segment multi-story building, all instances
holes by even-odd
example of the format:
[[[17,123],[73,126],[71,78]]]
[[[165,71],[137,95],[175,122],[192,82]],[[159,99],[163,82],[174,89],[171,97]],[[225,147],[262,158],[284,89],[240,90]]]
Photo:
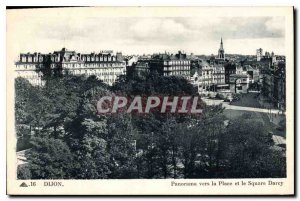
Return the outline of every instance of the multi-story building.
[[[285,110],[286,89],[285,82],[285,69],[286,67],[285,56],[277,56],[272,52],[271,54],[267,53],[264,58],[263,60],[262,60],[258,63],[260,72],[260,78],[261,92],[263,96],[269,100],[273,105],[273,107],[275,107],[281,110]]]
[[[191,61],[187,56],[186,54],[180,51],[176,54],[171,54],[167,53],[161,54],[153,54],[151,58],[147,58],[141,59],[137,62],[136,69],[139,72],[155,71],[162,75],[167,76],[176,76],[183,77],[188,80],[190,80],[190,69]]]
[[[135,72],[139,75],[141,75],[145,73],[149,73],[150,72],[149,61],[143,60],[139,60],[134,67]]]
[[[260,48],[256,50],[257,61],[260,61],[263,56],[263,50],[264,49]]]
[[[230,92],[233,93],[246,93],[248,92],[249,84],[249,75],[247,74],[233,74],[231,75],[230,76]]]
[[[115,82],[119,75],[125,74],[126,70],[126,64],[123,58],[122,53],[117,53],[114,55],[112,51],[102,51],[98,53],[83,54],[68,50],[64,48],[60,51],[56,51],[52,53],[47,54],[35,53],[20,54],[19,60],[15,63],[16,67],[15,71],[16,71],[17,76],[23,77],[29,80],[33,85],[42,84],[41,73],[39,69],[43,67],[43,65],[49,65],[50,69],[54,71],[61,68],[62,74],[84,75],[87,76],[94,75],[105,83],[111,85]]]
[[[134,66],[137,62],[139,58],[139,57],[135,55],[130,55],[132,56],[128,56],[124,58],[125,62],[126,62],[126,66],[129,67],[130,67]]]
[[[225,85],[225,65],[227,61],[225,59],[225,51],[223,47],[223,42],[221,37],[220,47],[218,51],[218,54],[217,58],[211,57],[209,62],[213,69],[213,76],[214,90],[216,91],[221,90],[227,87],[229,87]]]
[[[275,107],[281,110],[285,110],[286,104],[285,106],[286,94],[286,86],[285,81],[286,83],[285,76],[285,61],[278,61],[274,63],[273,63],[271,67],[270,68],[266,68],[266,66],[262,71],[262,81],[261,92],[264,96],[266,98],[273,104],[273,107]]]
[[[208,91],[214,92],[223,91],[227,89],[229,89],[229,85],[225,83],[225,69],[224,64],[219,63],[211,62],[211,60],[206,61],[202,59],[200,59],[192,62],[195,64],[193,69],[191,73],[191,83],[198,86],[198,90],[200,94],[208,94],[205,92],[210,92]]]
[[[42,63],[46,58],[46,56],[41,54],[42,53],[36,53],[30,54],[32,53],[28,53],[24,54],[20,54],[18,61],[15,62],[16,68],[15,67],[16,77],[22,77],[28,80],[31,84],[36,85],[41,85],[42,83],[42,78],[41,80],[42,73],[38,71],[39,68]]]
[[[192,84],[198,86],[198,90],[199,94],[204,94],[208,91],[210,90],[214,83],[213,80],[213,73],[214,69],[213,68],[207,61],[200,59],[192,62],[196,63],[195,64],[194,72],[192,72],[192,75],[191,80]]]
[[[286,106],[285,100],[286,94],[286,76],[285,72],[286,70],[286,66],[285,62],[281,61],[274,63],[274,81],[273,100],[274,106],[281,110],[285,110]]]
[[[229,76],[232,74],[236,74],[236,64],[231,62],[227,62],[229,63],[226,63],[224,67],[225,69],[225,83],[228,84],[229,84]]]
[[[213,70],[213,80],[214,84],[218,87],[223,87],[221,86],[225,85],[225,69],[224,64],[214,64],[213,66],[212,64]]]

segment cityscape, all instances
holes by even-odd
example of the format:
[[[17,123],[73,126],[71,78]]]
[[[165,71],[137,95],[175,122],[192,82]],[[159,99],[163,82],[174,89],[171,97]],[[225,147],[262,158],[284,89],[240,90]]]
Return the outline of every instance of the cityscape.
[[[202,183],[216,183],[227,185],[233,179],[247,179],[248,187],[254,187],[258,178],[267,185],[278,184],[288,186],[291,174],[287,161],[291,160],[290,141],[293,136],[291,132],[290,97],[291,88],[285,85],[291,83],[291,65],[290,29],[292,8],[222,8],[136,7],[132,8],[110,7],[88,8],[57,8],[11,9],[7,11],[7,69],[11,110],[8,134],[8,145],[12,153],[8,165],[14,176],[9,182],[24,190],[34,180],[50,186],[58,180],[97,181],[86,188],[103,189],[106,180],[114,181],[121,185],[126,181],[135,188],[136,181],[149,180],[166,183],[174,191],[181,184],[194,184],[189,179]],[[235,186],[237,190],[243,186]],[[190,191],[184,187],[183,191]]]
[[[219,48],[214,55],[204,55],[188,54],[183,50],[173,53],[167,52],[150,54],[128,55],[108,50],[86,54],[64,48],[49,54],[37,53],[21,53],[15,64],[16,84],[16,116],[18,171],[18,179],[62,179],[145,178],[251,178],[286,177],[285,141],[286,133],[285,113],[286,103],[285,56],[266,51],[259,47],[253,55],[226,54],[224,40],[220,37]],[[133,97],[139,95],[179,95],[184,94],[201,97],[203,114],[196,116],[187,115],[183,117],[152,112],[148,116],[120,113],[109,116],[97,114],[95,101],[107,94],[122,94]]]
[[[216,55],[199,56],[192,53],[188,54],[183,51],[172,53],[167,52],[161,53],[134,55],[122,55],[122,51],[114,54],[112,50],[105,50],[98,53],[82,54],[75,51],[63,48],[59,51],[47,54],[37,53],[21,53],[16,63],[16,76],[27,79],[32,85],[43,85],[42,74],[41,68],[48,62],[53,72],[57,69],[61,69],[63,74],[91,76],[95,75],[98,79],[111,86],[117,81],[118,76],[134,72],[138,75],[155,71],[164,76],[175,76],[182,77],[189,81],[193,86],[197,87],[199,94],[205,97],[214,97],[218,94],[230,102],[233,100],[233,94],[242,94],[251,92],[262,93],[271,105],[270,107],[279,110],[283,113],[285,110],[285,56],[266,51],[264,52],[262,48],[258,48],[255,55],[226,55],[221,37],[220,43],[220,47]]]
[[[181,196],[218,195],[294,195],[295,179],[295,90],[295,6],[136,6],[18,7],[6,6],[6,55],[6,80],[6,191],[7,195],[117,195],[142,196],[176,195]]]

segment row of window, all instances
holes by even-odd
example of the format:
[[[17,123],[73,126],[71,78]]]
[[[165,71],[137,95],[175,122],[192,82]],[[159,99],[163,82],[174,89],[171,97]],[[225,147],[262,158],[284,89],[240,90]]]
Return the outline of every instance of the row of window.
[[[28,64],[24,65],[16,65],[16,68],[20,70],[26,69],[30,69],[31,70],[36,69],[36,65],[35,64],[29,65],[31,64]]]
[[[80,61],[81,60],[90,62],[93,61],[116,61],[116,57],[114,56],[104,56],[100,57],[96,56],[95,57],[91,56],[82,56],[81,58],[77,56],[71,55],[70,59],[72,60],[73,59]],[[41,62],[43,61],[43,57],[41,56],[37,57],[33,56],[21,56],[20,59],[21,62]],[[55,62],[59,62],[60,61],[59,57],[60,59],[59,55],[54,55],[51,57],[51,61]],[[66,58],[63,59],[66,60]]]
[[[89,67],[114,67],[125,68],[125,65],[118,63],[95,63],[81,64],[72,63],[68,64],[63,64],[62,68],[63,67],[68,68]]]
[[[174,72],[170,72],[169,74],[167,73],[163,73],[166,75],[185,75],[190,74],[188,72],[180,71],[172,71]]]
[[[181,60],[177,60],[179,61],[164,61],[164,65],[179,65],[186,64],[190,64],[190,61],[186,60],[188,61]]]
[[[105,56],[107,57],[82,57],[82,60],[85,61],[91,62],[94,61],[116,61],[116,57],[111,57]]]
[[[34,71],[19,71],[16,73],[20,76],[22,75],[33,76],[39,76],[37,75],[39,74]]]
[[[84,72],[99,73],[116,73],[116,74],[120,73],[124,73],[124,70],[126,69],[121,69],[121,68],[119,69],[81,69],[71,70],[73,69],[69,70],[68,68],[68,72],[82,73]]]
[[[32,59],[32,57],[26,57],[28,58],[24,57],[21,57],[20,61],[23,62],[39,62],[37,61],[42,62],[43,60],[43,59],[41,56],[38,60],[36,57]]]
[[[164,69],[165,71],[170,70],[190,70],[190,67],[188,66],[173,66],[169,67],[164,67]]]
[[[109,75],[107,76],[112,75],[112,76],[117,75],[115,76],[120,75],[124,73],[119,72],[96,72],[86,71],[88,70],[83,71],[79,70],[80,71],[69,71],[70,74],[76,74],[74,75],[82,74],[91,75],[104,76]]]
[[[40,79],[40,76],[36,75],[28,75],[18,74],[19,77],[22,77],[29,80],[33,80]]]
[[[62,68],[72,68],[89,67],[116,67],[112,70],[124,70],[122,69],[126,67],[124,66],[119,64],[105,63],[103,64],[96,63],[92,64],[63,64]],[[36,69],[36,65],[34,64],[27,64],[23,65],[16,65],[16,68],[19,70],[32,70]],[[51,67],[54,68],[55,68],[57,64],[52,64]]]
[[[115,82],[116,79],[102,79],[102,81],[110,85]]]
[[[106,75],[117,75],[124,74],[124,71],[120,71],[116,72],[117,71],[109,72],[105,72],[97,70],[90,71],[88,70],[76,70],[72,71],[68,71],[68,73],[77,75],[79,74],[96,75],[101,75],[99,76]],[[34,71],[21,71],[17,72],[17,75],[26,78],[35,78],[40,77],[39,74]]]

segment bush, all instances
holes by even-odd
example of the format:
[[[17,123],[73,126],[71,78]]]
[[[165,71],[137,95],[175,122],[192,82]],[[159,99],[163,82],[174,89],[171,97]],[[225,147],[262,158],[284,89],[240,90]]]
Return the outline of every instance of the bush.
[[[17,169],[17,178],[23,180],[31,179],[31,172],[29,168],[28,169],[28,165],[24,164],[25,165],[19,165]]]

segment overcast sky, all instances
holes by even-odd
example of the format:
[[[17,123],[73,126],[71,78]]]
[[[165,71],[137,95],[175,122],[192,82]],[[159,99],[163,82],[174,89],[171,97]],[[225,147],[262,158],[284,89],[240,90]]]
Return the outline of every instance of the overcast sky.
[[[49,18],[44,17],[28,18],[24,17],[13,29],[18,33],[22,33],[22,38],[15,37],[14,41],[18,44],[20,51],[27,52],[41,52],[45,53],[59,50],[63,47],[80,52],[88,52],[104,50],[108,50],[121,51],[125,54],[136,54],[164,52],[164,51],[175,52],[179,50],[183,50],[188,53],[201,54],[217,54],[220,43],[220,38],[223,37],[225,53],[255,54],[256,49],[261,48],[265,51],[273,51],[277,54],[285,54],[285,17],[212,17],[208,18],[200,17],[195,18],[187,17],[158,18],[138,17],[115,18],[101,17],[81,18],[74,16],[52,16]]]

